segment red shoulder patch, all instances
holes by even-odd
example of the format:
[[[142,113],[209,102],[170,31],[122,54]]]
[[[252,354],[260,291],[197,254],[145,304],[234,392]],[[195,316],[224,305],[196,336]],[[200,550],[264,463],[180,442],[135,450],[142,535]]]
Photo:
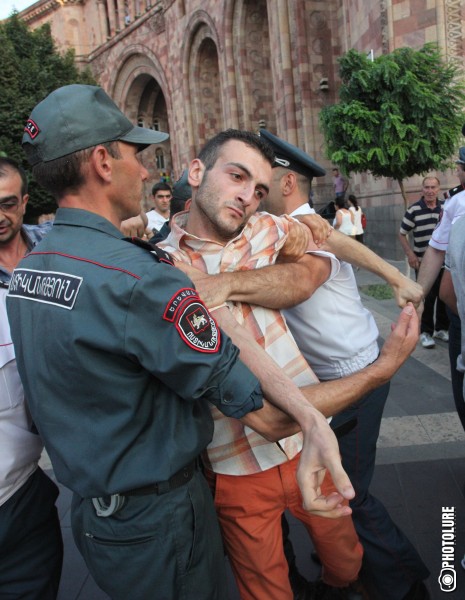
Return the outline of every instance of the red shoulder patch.
[[[220,342],[220,331],[215,321],[206,308],[200,301],[193,301],[186,306],[180,311],[176,323],[176,327],[181,337],[186,344],[192,348],[199,351],[209,353],[217,353]]]

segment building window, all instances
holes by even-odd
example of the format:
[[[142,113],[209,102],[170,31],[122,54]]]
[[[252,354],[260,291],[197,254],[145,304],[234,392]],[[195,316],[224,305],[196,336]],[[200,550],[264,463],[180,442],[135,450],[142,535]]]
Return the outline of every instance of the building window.
[[[156,161],[157,169],[162,170],[166,169],[165,168],[165,159],[163,150],[159,147],[156,151]]]

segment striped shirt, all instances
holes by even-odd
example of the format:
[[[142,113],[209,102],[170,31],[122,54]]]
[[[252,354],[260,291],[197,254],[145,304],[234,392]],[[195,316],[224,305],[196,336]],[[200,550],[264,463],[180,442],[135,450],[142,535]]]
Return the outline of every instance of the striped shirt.
[[[179,259],[209,274],[254,269],[273,264],[287,237],[291,220],[287,217],[276,217],[267,213],[258,213],[251,217],[240,234],[225,244],[210,240],[200,239],[184,231],[188,213],[182,212],[173,217],[171,232],[166,241],[159,245]],[[206,463],[209,468],[218,473],[233,475],[246,475],[266,470],[293,458],[302,449],[302,437],[300,433],[284,439],[277,443],[271,443],[236,419],[226,417],[213,406],[212,411],[215,424],[213,439],[207,449]],[[299,351],[282,315],[279,311],[238,302],[227,303],[237,320],[247,328],[257,341],[299,387],[318,382],[316,377]]]
[[[428,208],[423,196],[419,201],[411,205],[406,211],[401,224],[400,230],[400,234],[406,235],[412,231],[414,244],[413,251],[418,257],[422,257],[428,246],[432,233],[438,222],[442,209],[443,202],[438,199],[435,209]]]

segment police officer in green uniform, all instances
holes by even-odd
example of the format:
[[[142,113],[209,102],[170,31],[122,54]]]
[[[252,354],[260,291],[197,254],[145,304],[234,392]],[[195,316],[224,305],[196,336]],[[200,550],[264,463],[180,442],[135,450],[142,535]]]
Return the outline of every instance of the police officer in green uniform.
[[[225,599],[223,551],[210,493],[197,467],[198,456],[211,439],[213,427],[209,403],[275,441],[301,428],[304,440],[298,475],[304,507],[323,516],[341,516],[341,497],[352,498],[354,491],[341,465],[337,443],[324,417],[307,402],[295,385],[270,360],[250,360],[254,350],[245,345],[240,348],[253,371],[258,373],[264,392],[286,415],[264,402],[258,380],[238,358],[238,348],[222,333],[200,299],[190,280],[173,266],[168,255],[139,240],[125,239],[119,229],[121,222],[140,213],[143,182],[149,176],[137,153],[148,145],[166,140],[167,134],[133,126],[100,87],[73,84],[56,90],[35,107],[25,126],[23,145],[37,181],[56,197],[59,207],[51,233],[14,269],[6,301],[19,369],[34,420],[44,441],[58,479],[73,490],[72,524],[75,540],[98,584],[115,600]],[[319,488],[327,466],[340,493],[324,497]]]
[[[117,226],[122,219],[139,213],[142,183],[148,174],[136,155],[144,146],[167,139],[166,134],[133,126],[99,87],[73,85],[58,89],[35,108],[25,128],[24,147],[38,179],[60,199],[54,227],[45,242],[35,248],[13,273],[8,303],[19,368],[34,419],[44,440],[58,480],[73,490],[72,525],[76,542],[95,580],[113,598],[126,599],[225,598],[222,548],[211,498],[197,465],[198,456],[211,439],[213,425],[208,400],[229,416],[239,417],[263,405],[260,390],[252,373],[238,360],[238,350],[223,336],[185,275],[170,265],[167,255],[157,255],[124,239]],[[78,203],[73,201],[85,190]]]

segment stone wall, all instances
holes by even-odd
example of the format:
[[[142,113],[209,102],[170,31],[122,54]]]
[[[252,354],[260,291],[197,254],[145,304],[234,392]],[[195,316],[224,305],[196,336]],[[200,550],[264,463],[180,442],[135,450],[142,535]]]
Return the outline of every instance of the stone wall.
[[[318,125],[319,112],[323,106],[337,101],[338,79],[337,58],[351,47],[377,56],[405,45],[419,47],[428,41],[436,40],[450,59],[464,63],[465,7],[460,0],[261,0],[40,0],[19,15],[33,28],[49,21],[59,48],[76,48],[78,62],[89,66],[100,83],[134,122],[170,132],[169,141],[144,151],[143,160],[152,176],[146,187],[146,198],[154,182],[165,176],[175,180],[203,144],[215,132],[229,126],[257,130],[260,124],[307,151],[329,171],[315,183],[315,197],[321,205],[332,199],[331,164],[324,156],[324,141]],[[368,243],[383,256],[397,259],[401,250],[396,240],[398,226],[404,209],[397,183],[361,174],[350,177],[350,192],[355,194],[369,217]],[[421,178],[414,178],[405,184],[411,202],[418,198]],[[443,190],[457,184],[452,173],[439,174]],[[327,80],[327,90],[321,87],[322,80]]]

